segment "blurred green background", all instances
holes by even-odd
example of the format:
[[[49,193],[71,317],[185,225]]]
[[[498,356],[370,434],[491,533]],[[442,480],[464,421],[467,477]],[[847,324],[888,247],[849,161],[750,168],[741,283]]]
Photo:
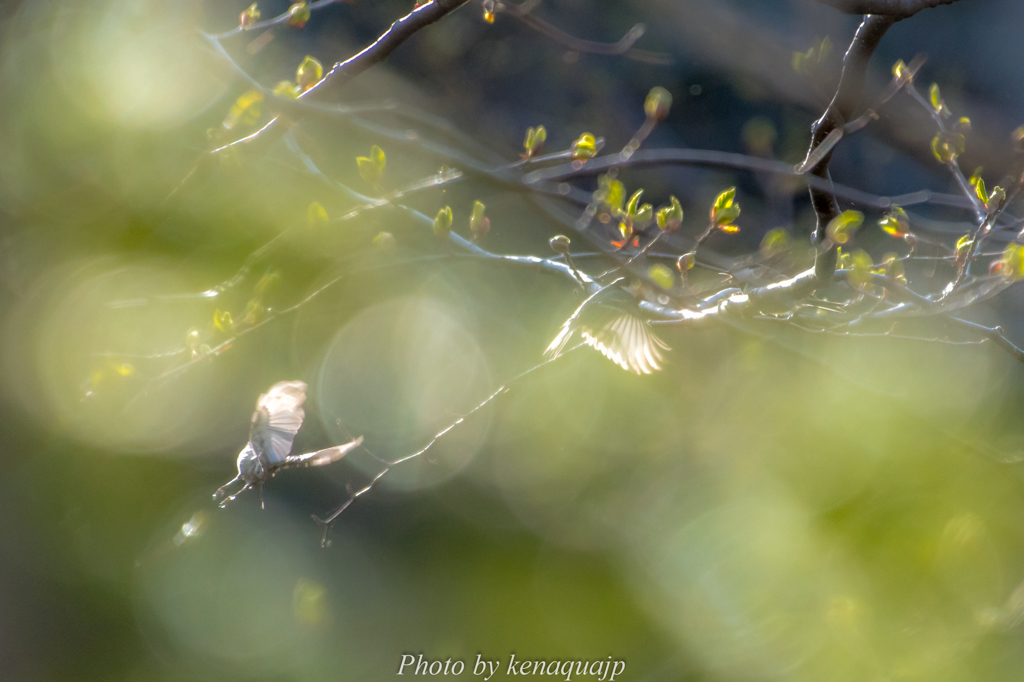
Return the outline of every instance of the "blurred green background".
[[[824,337],[772,325],[659,330],[672,349],[662,373],[635,378],[586,349],[528,376],[419,459],[402,465],[340,517],[325,551],[310,515],[326,513],[380,470],[365,451],[325,469],[287,472],[265,488],[266,510],[252,493],[220,511],[209,495],[232,476],[256,397],[276,381],[301,378],[310,385],[307,419],[295,446],[301,453],[363,435],[372,453],[390,459],[408,453],[534,363],[577,302],[566,280],[514,266],[447,257],[423,225],[384,209],[347,222],[307,226],[307,206],[318,200],[333,218],[356,205],[347,195],[309,175],[284,145],[186,177],[245,86],[196,34],[231,29],[247,2],[54,1],[0,3],[0,437],[0,677],[5,680],[381,680],[394,678],[403,654],[490,660],[626,660],[625,680],[1020,680],[1023,661],[1024,502],[1021,367],[997,349],[886,338]],[[638,46],[672,55],[669,66],[571,52],[504,15],[488,26],[475,2],[418,35],[341,93],[347,104],[398,100],[450,121],[456,134],[392,112],[304,120],[295,139],[329,177],[370,195],[353,159],[377,143],[387,152],[386,190],[460,164],[386,135],[411,130],[494,164],[516,159],[526,126],[544,124],[554,151],[589,129],[619,148],[643,121],[642,98],[654,84],[672,91],[676,107],[648,143],[801,158],[856,21],[812,2],[545,0],[537,13],[578,36],[613,42],[639,21],[650,28]],[[897,24],[879,50],[869,88],[884,83],[891,62],[928,52],[922,83],[938,81],[953,112],[971,116],[976,131],[962,165],[996,178],[1004,169],[1007,134],[1024,120],[1023,7],[1011,0],[970,0]],[[744,212],[739,237],[715,236],[709,248],[733,255],[754,249],[767,229],[783,226],[802,239],[814,224],[802,191],[781,201],[764,179],[741,173],[676,167],[628,171],[622,179],[654,201],[679,196],[695,233],[714,193],[737,183]],[[358,1],[323,9],[301,30],[278,28],[258,51],[251,33],[223,41],[240,65],[267,87],[288,78],[306,53],[327,64],[351,55],[411,8],[408,0]],[[951,185],[927,147],[933,132],[924,114],[899,98],[863,133],[843,143],[832,167],[837,181],[886,195]],[[564,230],[522,193],[471,178],[408,200],[428,216],[450,204],[462,235],[474,198],[487,203],[493,251],[548,256],[547,239]],[[302,309],[240,338],[229,350],[160,382],[151,379],[188,359],[187,331],[212,346],[225,338],[212,321],[218,309],[241,319],[256,282],[267,271],[280,276],[266,303],[277,310],[338,279]],[[1021,294],[1012,287],[974,317],[1024,335]],[[287,238],[237,286],[214,298],[195,295],[230,279],[253,250],[290,227]],[[791,56],[827,34],[836,47],[815,77],[794,73]],[[752,149],[750,121],[775,135],[770,149]],[[383,229],[397,238],[393,253],[374,248],[370,240]],[[962,214],[919,208],[926,217],[963,222]],[[288,3],[264,2],[263,18],[282,12]]]

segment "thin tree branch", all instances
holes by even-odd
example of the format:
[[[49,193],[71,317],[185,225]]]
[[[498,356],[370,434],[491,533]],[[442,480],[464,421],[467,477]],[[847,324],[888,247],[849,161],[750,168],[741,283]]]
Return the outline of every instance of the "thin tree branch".
[[[498,3],[495,7],[496,11],[512,16],[531,28],[572,50],[578,52],[606,55],[616,55],[643,62],[662,65],[672,64],[671,55],[632,48],[634,44],[646,32],[643,24],[634,25],[617,43],[605,43],[577,38],[532,14],[533,6],[523,7],[529,3],[518,5],[506,5]]]
[[[908,206],[925,203],[974,210],[970,201],[959,195],[922,190],[908,194],[889,197],[872,194],[810,175],[797,172],[791,164],[742,154],[709,150],[676,148],[643,150],[634,153],[627,159],[623,159],[618,153],[595,158],[585,163],[564,164],[530,172],[523,176],[522,181],[529,186],[545,182],[555,182],[599,174],[613,168],[641,167],[651,165],[671,165],[704,166],[716,168],[731,168],[760,173],[768,173],[798,178],[809,187],[852,201],[858,204],[884,210],[899,206]]]
[[[470,0],[433,0],[420,6],[397,21],[372,44],[343,62],[336,63],[322,79],[299,96],[300,101],[307,97],[311,101],[339,88],[371,67],[384,60],[400,45],[419,30],[438,21]],[[259,140],[262,146],[279,138],[285,131],[279,123],[280,118],[276,117],[256,133],[219,149],[215,153],[240,143],[249,144]],[[289,125],[297,118],[302,116],[302,111],[295,110],[290,113]],[[267,133],[276,130],[275,134]]]
[[[857,31],[844,57],[842,74],[835,96],[824,114],[812,127],[812,140],[808,156],[835,130],[841,128],[850,120],[861,100],[866,72],[870,58],[885,33],[898,20],[891,17],[871,15],[865,17]],[[824,243],[827,224],[839,215],[839,207],[833,193],[813,188],[810,191],[811,199],[817,218],[817,224],[813,238],[816,244]],[[821,286],[827,285],[831,280],[835,270],[839,247],[834,245],[816,255],[814,270]],[[811,175],[831,184],[829,165],[833,151],[829,151],[810,171]]]
[[[952,4],[960,0],[816,0],[817,2],[828,5],[846,14],[868,15],[882,15],[900,19],[909,17],[922,10],[943,5]]]
[[[329,534],[334,522],[359,497],[371,491],[376,484],[380,480],[395,466],[418,457],[426,453],[436,442],[502,394],[508,392],[513,384],[540,369],[558,360],[584,345],[581,343],[556,356],[545,360],[508,380],[489,396],[433,436],[423,448],[411,454],[394,461],[388,462],[386,467],[372,478],[368,484],[354,493],[339,507],[323,518],[313,515],[313,519],[323,527],[322,547],[326,548],[330,546]]]

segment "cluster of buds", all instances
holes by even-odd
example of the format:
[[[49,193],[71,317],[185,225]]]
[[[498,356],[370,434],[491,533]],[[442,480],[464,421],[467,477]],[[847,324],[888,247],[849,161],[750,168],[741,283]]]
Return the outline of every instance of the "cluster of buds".
[[[862,290],[869,291],[873,289],[872,283],[874,270],[874,264],[870,255],[862,249],[857,249],[850,253],[844,253],[840,247],[837,260],[837,269],[848,271],[847,282],[853,286]]]
[[[540,125],[535,128],[533,127],[528,128],[524,142],[524,152],[521,158],[532,158],[538,155],[543,149],[546,139],[546,130],[544,126]]]
[[[710,217],[713,227],[727,233],[735,233],[739,231],[739,227],[734,224],[741,211],[740,205],[735,201],[736,187],[731,187],[718,195],[710,211]]]
[[[379,146],[373,144],[368,157],[361,156],[356,158],[358,168],[360,175],[364,181],[371,185],[376,186],[380,183],[386,164],[386,158],[385,154]]]

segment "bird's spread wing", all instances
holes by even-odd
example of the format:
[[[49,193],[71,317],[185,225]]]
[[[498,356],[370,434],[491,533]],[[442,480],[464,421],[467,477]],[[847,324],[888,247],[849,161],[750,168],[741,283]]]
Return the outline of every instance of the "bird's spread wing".
[[[611,284],[597,291],[586,298],[563,324],[558,333],[546,349],[544,355],[549,358],[553,358],[557,357],[561,354],[569,340],[577,330],[581,316],[592,304],[596,297],[608,290]],[[614,284],[621,280],[616,280]]]
[[[669,350],[669,346],[656,335],[648,322],[630,311],[615,310],[609,315],[581,320],[580,331],[585,342],[621,367],[636,374],[648,374],[660,369],[663,358],[661,350]]]
[[[658,338],[648,322],[639,315],[639,311],[632,299],[628,298],[618,305],[613,302],[622,293],[611,289],[612,285],[608,285],[587,298],[563,325],[558,334],[545,351],[548,358],[558,357],[574,333],[579,331],[584,341],[621,367],[636,374],[649,374],[660,368],[663,358],[661,350],[669,350],[668,345]],[[606,291],[610,292],[600,300],[595,299]]]
[[[306,397],[306,383],[299,381],[286,381],[275,384],[267,393],[260,396],[252,420],[250,432],[250,441],[259,453],[264,455],[271,464],[284,462],[291,450],[295,435],[301,426],[304,418],[304,411],[302,407]]]
[[[559,332],[546,349],[544,355],[548,358],[554,358],[560,355],[566,345],[574,332],[574,318],[571,318],[564,323]]]
[[[362,444],[364,438],[361,436],[345,444],[306,454],[289,456],[280,464],[276,468],[280,469],[296,467],[321,466],[337,461]]]

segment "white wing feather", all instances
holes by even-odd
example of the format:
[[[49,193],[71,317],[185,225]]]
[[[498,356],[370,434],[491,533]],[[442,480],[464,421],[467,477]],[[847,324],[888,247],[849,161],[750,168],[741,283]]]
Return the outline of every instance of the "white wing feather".
[[[670,350],[669,346],[656,336],[648,322],[628,312],[623,312],[599,329],[591,329],[585,326],[581,328],[581,334],[586,343],[626,370],[638,374],[648,374],[660,369],[663,357],[659,349]]]
[[[269,415],[268,425],[273,429],[290,433],[294,435],[301,427],[304,417],[304,411],[301,406],[305,402],[307,385],[301,381],[287,381],[274,384],[267,393],[261,395],[257,403],[257,409],[266,408]]]
[[[301,426],[305,415],[302,406],[306,398],[306,383],[299,381],[287,381],[274,384],[267,393],[260,396],[253,418],[253,431],[249,437],[265,454],[271,463],[284,462],[292,448],[295,435]]]

